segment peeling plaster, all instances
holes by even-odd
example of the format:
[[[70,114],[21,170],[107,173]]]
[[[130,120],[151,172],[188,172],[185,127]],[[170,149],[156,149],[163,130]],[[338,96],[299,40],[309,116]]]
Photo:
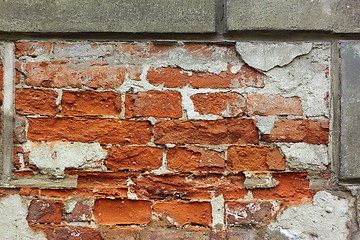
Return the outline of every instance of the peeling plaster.
[[[277,216],[276,222],[270,223],[268,226],[268,239],[273,239],[277,234],[279,239],[289,239],[293,240],[308,239],[326,240],[333,239],[347,239],[350,231],[348,224],[352,218],[352,214],[351,210],[352,206],[352,201],[334,195],[325,191],[321,191],[315,194],[312,204],[301,205],[301,206],[288,208],[281,214]]]
[[[76,168],[83,166],[87,166],[91,164],[104,159],[107,155],[107,151],[102,148],[99,143],[81,143],[53,142],[49,142],[35,143],[29,142],[24,146],[24,150],[30,152],[29,156],[29,160],[30,164],[33,164],[39,168],[42,174],[48,174],[52,176],[52,177],[61,178],[64,176],[64,170],[71,167]]]
[[[236,50],[241,56],[244,61],[250,66],[256,69],[263,71],[268,71],[273,68],[277,66],[281,67],[286,65],[293,61],[296,57],[307,54],[311,51],[312,47],[312,43],[283,43],[261,42],[236,42]]]
[[[18,239],[35,240],[47,240],[43,233],[35,233],[29,228],[28,223],[26,219],[28,212],[27,207],[19,195],[12,195],[4,197],[0,200],[0,233],[1,239],[5,239],[14,240]]]

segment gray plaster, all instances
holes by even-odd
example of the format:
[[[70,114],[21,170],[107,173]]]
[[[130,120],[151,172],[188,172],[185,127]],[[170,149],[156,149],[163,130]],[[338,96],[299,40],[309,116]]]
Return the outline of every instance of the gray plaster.
[[[341,93],[341,98],[340,102],[341,106],[341,120],[340,129],[341,127],[340,137],[341,141],[340,146],[340,177],[343,179],[349,179],[360,178],[360,160],[359,162],[360,151],[360,93],[360,41],[344,41],[340,43],[340,71]]]
[[[59,0],[55,1],[41,0],[13,0],[11,1],[0,1],[0,32],[112,32],[157,32],[161,33],[168,32],[198,33],[209,32],[215,32],[215,4],[214,0],[182,0],[181,2],[174,0],[122,0],[118,1],[104,0]]]

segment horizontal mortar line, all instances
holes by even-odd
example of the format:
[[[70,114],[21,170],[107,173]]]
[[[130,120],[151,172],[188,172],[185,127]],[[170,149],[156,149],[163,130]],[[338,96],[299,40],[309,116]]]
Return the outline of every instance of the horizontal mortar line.
[[[112,33],[90,32],[66,33],[10,33],[0,32],[0,40],[10,40],[14,41],[27,39],[28,40],[67,40],[71,41],[82,40],[105,41],[139,41],[143,42],[148,41],[166,42],[179,41],[220,42],[231,42],[245,40],[270,40],[274,41],[279,40],[292,40],[297,41],[322,40],[320,41],[329,40],[360,40],[360,33],[338,33],[318,31],[246,31],[242,32],[228,32],[224,34],[214,33]]]

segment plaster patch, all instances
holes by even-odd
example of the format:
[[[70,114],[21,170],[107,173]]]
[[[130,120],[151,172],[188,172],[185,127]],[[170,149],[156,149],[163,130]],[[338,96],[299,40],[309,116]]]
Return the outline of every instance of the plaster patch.
[[[224,200],[223,195],[220,195],[217,197],[212,198],[211,202],[212,210],[212,215],[213,223],[212,225],[214,229],[220,230],[224,229],[224,205],[225,201]]]
[[[246,178],[244,182],[244,185],[246,189],[265,188],[272,188],[276,187],[279,183],[280,182],[273,178],[271,173],[264,174],[252,172],[244,172]]]
[[[274,232],[279,232],[290,239],[316,239],[320,240],[337,239],[347,239],[350,231],[347,225],[352,217],[351,210],[351,203],[348,199],[341,198],[325,191],[320,191],[314,195],[313,203],[294,207],[287,208],[282,214],[277,216],[276,222],[270,223],[268,226],[268,234],[270,235]],[[328,211],[328,209],[332,209],[334,211]]]
[[[311,51],[312,47],[312,43],[289,43],[281,42],[283,43],[261,42],[236,42],[236,50],[241,56],[245,63],[254,68],[263,71],[267,71],[277,66],[284,66],[288,64],[294,60],[298,56],[307,54]]]
[[[329,164],[329,160],[327,152],[327,145],[315,145],[304,143],[279,143],[278,145],[281,149],[285,156],[286,157],[287,167],[293,170],[317,171],[321,170],[325,170]]]
[[[259,116],[257,118],[257,125],[256,125],[258,129],[259,129],[261,133],[266,134],[270,134],[272,129],[274,125],[275,120],[275,116],[269,116],[265,117]]]
[[[0,233],[1,239],[16,239],[39,240],[47,240],[43,233],[35,233],[29,228],[28,223],[26,219],[28,212],[27,207],[24,203],[22,199],[19,195],[12,195],[4,197],[0,200]]]
[[[37,166],[42,174],[48,174],[54,177],[59,178],[63,178],[65,168],[69,168],[71,167],[75,168],[91,164],[104,159],[107,155],[107,151],[102,148],[99,143],[82,143],[74,142],[76,143],[60,142],[44,142],[40,143],[29,143],[23,148],[30,152],[29,157],[29,163]]]

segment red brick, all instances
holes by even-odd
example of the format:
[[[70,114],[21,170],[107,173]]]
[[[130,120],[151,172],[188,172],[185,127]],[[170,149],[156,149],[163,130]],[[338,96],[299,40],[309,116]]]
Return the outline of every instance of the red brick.
[[[116,147],[114,146],[108,150],[108,154],[105,160],[105,164],[108,170],[122,170],[126,169],[139,170],[144,170],[149,171],[157,169],[161,167],[162,163],[163,154],[164,150],[159,148],[153,147],[132,146]]]
[[[107,199],[96,199],[94,206],[94,215],[96,220],[98,224],[102,225],[121,224],[147,224],[150,220],[152,211],[151,208],[152,203],[149,201],[136,201],[125,199],[113,199],[115,200]]]
[[[152,43],[120,43],[116,45],[116,48],[123,56],[133,58],[139,58],[160,57],[167,57],[169,54],[169,50],[172,50],[174,47],[171,45],[156,45]]]
[[[92,206],[91,200],[85,199],[71,199],[65,203],[64,212],[64,219],[68,222],[90,222],[92,218]]]
[[[249,224],[262,225],[266,224],[274,218],[276,213],[275,209],[272,203],[267,201],[257,202],[226,202],[225,206],[226,212],[226,224],[231,225],[238,225]]]
[[[242,174],[234,175],[211,174],[209,173],[205,174],[201,173],[202,174],[183,174],[145,175],[143,174],[141,178],[137,178],[137,176],[131,177],[134,184],[132,187],[133,192],[137,194],[137,196],[144,199],[151,198],[162,199],[166,198],[183,199],[210,199],[214,196],[223,195],[225,199],[239,199],[245,197],[248,191],[244,188],[244,182],[245,178]]]
[[[97,118],[29,118],[28,139],[35,141],[60,141],[83,142],[94,142],[96,141],[102,144],[145,144],[149,142],[151,138],[151,132],[152,130],[150,122],[146,121],[121,121],[117,119]]]
[[[29,226],[34,230],[38,232],[43,231],[46,235],[46,239],[51,240],[104,240],[96,229],[87,227],[63,226],[57,225],[53,226],[46,224],[47,225],[39,224],[33,224]]]
[[[284,97],[273,95],[269,96],[265,96],[260,94],[256,94],[247,96],[247,110],[249,115],[259,115],[263,116],[272,115],[298,115],[298,116],[303,114],[302,106],[299,97]]]
[[[127,173],[121,172],[112,173],[108,172],[109,173],[101,172],[76,172],[76,175],[78,175],[78,182],[76,192],[70,193],[73,195],[84,195],[100,197],[127,197],[127,193],[128,189],[127,184],[128,177]]]
[[[33,165],[29,164],[29,152],[25,152],[23,148],[20,146],[14,146],[14,156],[13,154],[14,165],[16,168],[17,169],[37,169],[37,167]]]
[[[254,123],[251,119],[223,119],[225,120],[203,121],[175,120],[166,121],[166,120],[156,122],[155,127],[155,142],[159,144],[202,144],[216,145],[223,144],[237,144],[258,143],[259,139],[257,130]]]
[[[327,144],[329,140],[329,122],[327,121],[316,120],[302,119],[286,119],[279,121],[275,122],[274,126],[269,135],[263,135],[262,140],[269,142],[303,142],[313,144]]]
[[[269,189],[253,189],[252,192],[254,198],[261,199],[272,199],[285,200],[295,202],[300,202],[304,198],[308,200],[312,198],[313,193],[309,188],[310,183],[307,179],[307,173],[273,173],[273,177],[280,182],[276,187]]]
[[[77,62],[55,61],[50,62],[28,62],[26,68],[27,73],[25,82],[27,85],[41,87],[53,87],[57,88],[62,87],[80,87],[83,85],[93,88],[119,88],[125,79],[126,70],[120,66],[111,66],[104,62]]]
[[[50,54],[52,47],[52,43],[50,42],[15,42],[15,55],[18,56],[31,56],[33,57],[43,55]]]
[[[29,207],[28,212],[27,220],[28,222],[37,223],[61,223],[62,217],[62,203],[61,201],[49,200],[41,199],[43,200],[32,200]]]
[[[185,172],[186,171],[223,171],[225,166],[225,152],[220,152],[213,150],[209,150],[202,148],[194,146],[190,146],[184,147],[177,146],[167,150],[167,166],[169,170],[176,170]]]
[[[103,92],[89,91],[63,91],[61,105],[62,107],[61,114],[67,116],[115,116],[120,114],[121,110],[121,97],[119,93],[110,91]]]
[[[220,73],[219,75],[206,72],[201,73],[193,72],[191,76],[184,72],[179,68],[150,68],[147,75],[147,78],[150,83],[157,86],[162,85],[165,87],[172,88],[184,87],[187,85],[194,88],[228,88],[251,87],[264,87],[264,78],[260,73],[253,69],[245,65],[243,65],[238,73],[234,74],[229,69]]]
[[[203,240],[220,240],[218,239],[209,238],[210,232],[211,231],[207,228],[201,227],[195,228],[195,226],[187,226],[184,228],[167,228],[163,227],[151,228],[146,228],[142,231],[140,233],[140,237],[136,239],[147,240]],[[135,239],[131,239],[131,240],[135,240]]]
[[[170,224],[178,226],[182,226],[186,224],[196,224],[205,226],[209,226],[211,224],[212,220],[211,206],[210,202],[191,202],[175,201],[170,202],[159,202],[154,205],[154,210],[157,215],[162,219],[167,220]]]
[[[24,117],[19,115],[15,115],[14,118],[14,130],[13,137],[14,143],[22,143],[26,142],[26,129],[27,119]]]
[[[56,101],[58,94],[57,92],[52,90],[36,89],[30,89],[32,88],[27,89],[17,88],[15,92],[15,106],[17,114],[28,115],[40,115],[55,116],[59,111],[57,106]]]
[[[40,190],[37,188],[20,188],[20,190],[19,194],[22,196],[29,196],[36,197],[40,196]]]
[[[213,59],[219,56],[215,55],[217,54],[214,55],[215,52],[220,52],[224,55],[220,57],[226,60],[234,60],[238,58],[234,45],[219,44],[207,43],[185,43],[182,48],[186,50],[186,54],[193,56],[191,57],[200,58]]]
[[[233,172],[250,171],[258,171],[281,170],[285,170],[286,166],[286,162],[279,149],[274,147],[258,146],[229,146],[227,157],[228,155],[227,168],[228,170]]]
[[[106,240],[136,240],[140,239],[142,240],[144,239],[139,237],[141,229],[139,226],[134,225],[130,226],[102,225],[100,227],[99,225],[99,230],[103,239]]]
[[[147,117],[178,118],[182,117],[181,99],[181,95],[179,92],[167,91],[162,92],[158,91],[148,91],[146,92],[140,92],[135,94],[127,93],[125,102],[126,110],[126,118],[141,117]]]
[[[18,61],[16,61],[15,64],[15,85],[20,84],[21,78],[24,71],[23,72],[22,64]],[[1,69],[0,72],[1,74]]]
[[[201,114],[210,114],[222,116],[227,117],[235,117],[244,115],[246,106],[245,102],[245,98],[241,95],[237,93],[227,92],[223,92],[219,93],[201,93],[193,95],[190,97],[193,102],[195,111]]]

